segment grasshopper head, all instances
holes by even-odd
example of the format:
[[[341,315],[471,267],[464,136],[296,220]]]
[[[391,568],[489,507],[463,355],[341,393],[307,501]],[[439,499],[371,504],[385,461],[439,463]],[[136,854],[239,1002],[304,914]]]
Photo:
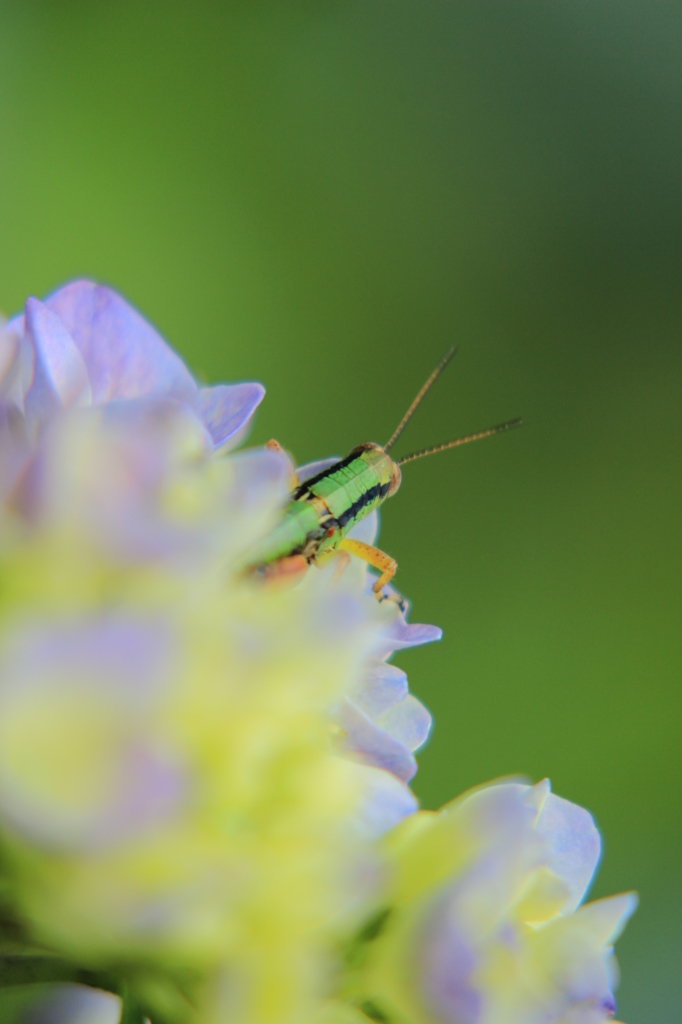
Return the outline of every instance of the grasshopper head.
[[[396,493],[400,486],[402,481],[402,473],[399,465],[395,462],[384,451],[383,455],[387,458],[391,465],[392,470],[389,489],[386,497],[391,497]]]
[[[385,497],[390,497],[394,495],[400,486],[402,479],[400,467],[380,445],[372,442],[368,442],[358,446],[351,454],[359,456],[372,466],[382,485],[388,485],[388,490]]]

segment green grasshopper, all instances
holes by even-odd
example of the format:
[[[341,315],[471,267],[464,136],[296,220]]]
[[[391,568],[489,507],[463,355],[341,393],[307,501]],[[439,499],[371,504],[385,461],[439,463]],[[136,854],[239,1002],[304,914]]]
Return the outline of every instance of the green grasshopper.
[[[380,601],[387,597],[403,605],[402,599],[394,594],[385,595],[383,590],[397,572],[397,562],[378,548],[348,536],[354,526],[396,493],[402,481],[401,467],[412,461],[520,426],[520,418],[393,460],[388,454],[427,392],[455,355],[456,349],[451,347],[419,392],[386,445],[369,442],[357,445],[348,456],[300,483],[295,476],[293,493],[280,522],[250,554],[242,569],[269,579],[295,580],[305,573],[309,566],[335,553],[341,555],[337,573],[344,570],[353,554],[381,572],[372,590]],[[273,440],[267,446],[281,451],[279,443]]]

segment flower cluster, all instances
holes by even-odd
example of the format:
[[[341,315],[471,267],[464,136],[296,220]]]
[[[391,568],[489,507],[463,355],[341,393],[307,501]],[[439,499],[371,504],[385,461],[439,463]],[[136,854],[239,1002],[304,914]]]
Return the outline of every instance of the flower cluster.
[[[201,388],[156,331],[113,291],[87,281],[75,281],[41,302],[33,298],[0,335],[0,985],[29,979],[61,983],[43,992],[42,1020],[136,1020],[162,1024],[316,1024],[373,1019],[411,1024],[599,1024],[614,1011],[611,941],[634,905],[629,895],[579,908],[599,855],[599,839],[589,814],[538,786],[494,785],[460,799],[436,815],[420,811],[408,785],[432,720],[408,690],[406,675],[387,661],[395,651],[440,638],[436,627],[411,624],[395,603],[375,601],[364,565],[354,562],[340,578],[332,563],[287,589],[245,578],[235,567],[277,522],[291,489],[294,467],[282,451],[258,449],[235,453],[265,392],[256,382]],[[356,527],[356,538],[372,543],[379,524],[373,514]],[[300,481],[320,470],[320,463],[296,470]]]

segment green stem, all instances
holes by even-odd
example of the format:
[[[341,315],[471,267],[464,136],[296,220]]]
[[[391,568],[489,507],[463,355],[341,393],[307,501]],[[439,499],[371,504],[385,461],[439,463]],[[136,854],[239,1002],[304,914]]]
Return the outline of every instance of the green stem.
[[[122,1011],[119,1024],[144,1024],[147,1019],[146,1013],[142,1009],[137,1001],[133,998],[127,985],[123,985],[119,993],[122,1003]]]

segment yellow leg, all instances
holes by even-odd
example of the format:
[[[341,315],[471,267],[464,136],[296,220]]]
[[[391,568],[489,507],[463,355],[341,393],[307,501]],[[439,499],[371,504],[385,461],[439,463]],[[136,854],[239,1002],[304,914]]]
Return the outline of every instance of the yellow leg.
[[[397,570],[397,562],[378,548],[350,538],[345,538],[339,546],[341,550],[358,557],[372,566],[380,570],[382,574],[372,588],[381,601],[383,587],[390,582]]]
[[[281,452],[282,454],[286,454],[280,443],[275,439],[271,439],[266,443],[265,448],[276,452]],[[293,481],[290,489],[295,490],[299,485],[298,477],[294,469],[293,476]]]

